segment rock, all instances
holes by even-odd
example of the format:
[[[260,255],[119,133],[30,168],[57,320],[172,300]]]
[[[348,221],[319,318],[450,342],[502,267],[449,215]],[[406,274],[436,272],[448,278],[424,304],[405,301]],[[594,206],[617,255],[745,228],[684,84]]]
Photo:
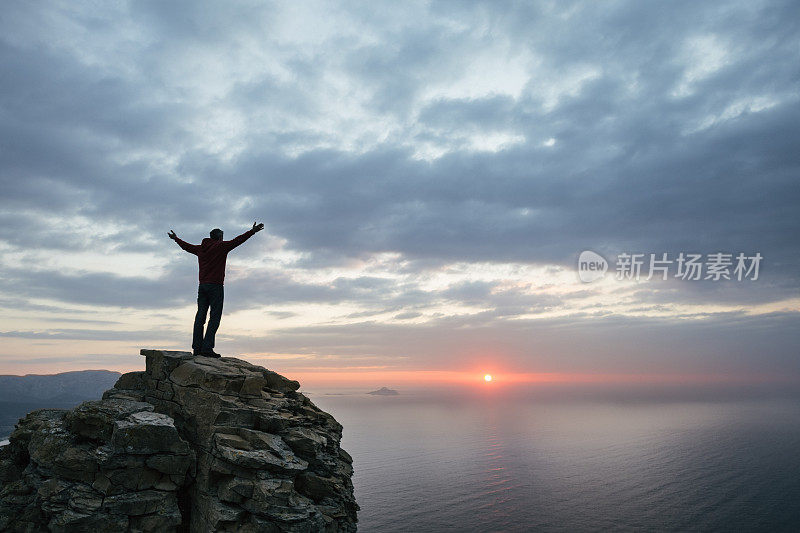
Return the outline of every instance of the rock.
[[[339,457],[344,460],[347,464],[352,464],[353,460],[349,453],[345,451],[346,450],[340,448],[339,451]]]
[[[117,531],[136,530],[135,523],[157,523],[173,529],[182,521],[177,504],[177,490],[189,482],[188,474],[193,460],[193,452],[177,433],[171,419],[153,411],[152,405],[112,399],[85,403],[70,411],[42,410],[32,412],[19,422],[0,458],[0,464],[26,462],[25,467],[17,471],[16,480],[4,480],[0,487],[0,517],[14,517],[13,528],[0,519],[0,530],[25,531]],[[163,474],[146,466],[148,454],[168,451],[173,462],[182,467],[172,469],[179,483],[161,483]],[[113,446],[120,423],[125,426],[139,455],[132,455],[126,446]],[[171,442],[163,442],[164,427],[170,429]],[[154,520],[132,520],[152,514]],[[143,444],[134,437],[144,435]],[[161,490],[142,490],[155,486]]]
[[[115,384],[113,388],[119,390],[131,390],[142,391],[146,389],[146,385],[145,381],[146,375],[146,371],[136,371],[122,374]]]
[[[326,447],[328,438],[308,428],[298,427],[293,427],[284,431],[283,439],[293,451],[299,455],[306,457],[314,457]]]
[[[120,376],[113,388],[104,392],[103,399],[108,399],[115,398],[135,401],[144,402],[147,388],[147,373],[144,371],[128,372]]]
[[[300,383],[294,380],[289,380],[282,376],[272,371],[264,370],[263,375],[266,381],[266,387],[270,390],[276,392],[286,392],[299,390]]]
[[[190,452],[188,444],[180,438],[171,417],[160,413],[141,412],[132,414],[123,420],[116,421],[114,430],[110,440],[113,447],[124,449],[128,454],[150,455],[162,453],[171,453],[177,455],[186,455]]]
[[[88,401],[81,404],[66,415],[70,430],[77,435],[90,439],[100,441],[108,441],[115,427],[115,422],[140,411],[153,411],[153,406],[147,403],[122,399],[107,399],[96,401]]]
[[[218,491],[218,497],[223,501],[235,503],[240,503],[246,499],[252,498],[255,482],[253,481],[234,477],[220,484]]]
[[[252,450],[252,447],[248,441],[237,434],[217,432],[214,437],[215,441],[218,446],[226,446],[241,450]],[[234,432],[236,428],[231,428]]]
[[[184,530],[197,531],[356,532],[358,506],[353,496],[352,459],[340,446],[342,426],[298,391],[299,383],[241,359],[196,357],[187,352],[144,350],[146,371],[123,374],[101,400],[86,402],[69,411],[49,409],[34,411],[19,421],[8,445],[0,449],[0,531],[171,531]]]
[[[256,471],[263,470],[291,476],[295,473],[306,469],[308,465],[307,462],[293,456],[284,454],[278,455],[266,450],[240,450],[231,448],[224,446],[217,446],[217,450],[221,458],[228,463],[247,469],[251,469]]]
[[[146,465],[150,468],[168,475],[178,475],[186,471],[192,466],[193,458],[191,454],[185,455],[155,455],[151,456],[146,459]]]
[[[176,508],[174,499],[176,495],[157,490],[146,490],[142,491],[132,491],[117,495],[107,497],[104,504],[108,509],[117,513],[129,516],[136,516],[147,515],[157,513],[168,513]]]

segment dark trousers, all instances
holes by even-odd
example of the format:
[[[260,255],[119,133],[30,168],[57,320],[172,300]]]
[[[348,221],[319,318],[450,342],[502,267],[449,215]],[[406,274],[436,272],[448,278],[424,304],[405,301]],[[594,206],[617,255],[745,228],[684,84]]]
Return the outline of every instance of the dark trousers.
[[[194,324],[192,348],[196,351],[206,352],[213,350],[215,343],[215,335],[219,326],[223,309],[224,291],[224,287],[222,284],[210,283],[200,283],[198,287],[198,293],[197,302],[198,308]],[[204,326],[209,308],[210,308],[210,316],[204,338],[203,333]]]

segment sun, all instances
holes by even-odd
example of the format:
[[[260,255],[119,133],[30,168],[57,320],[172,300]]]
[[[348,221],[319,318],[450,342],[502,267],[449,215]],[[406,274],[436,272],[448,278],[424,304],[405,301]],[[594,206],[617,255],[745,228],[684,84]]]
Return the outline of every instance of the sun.
[[[492,380],[493,379],[491,374],[485,374],[483,378],[486,382],[491,382]]]

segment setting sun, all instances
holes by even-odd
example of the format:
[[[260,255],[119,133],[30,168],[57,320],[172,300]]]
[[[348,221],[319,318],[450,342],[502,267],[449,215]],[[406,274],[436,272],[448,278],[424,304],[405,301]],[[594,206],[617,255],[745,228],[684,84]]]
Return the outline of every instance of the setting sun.
[[[486,374],[485,376],[484,374],[484,380],[487,382],[491,382],[492,380],[492,376],[490,374]]]

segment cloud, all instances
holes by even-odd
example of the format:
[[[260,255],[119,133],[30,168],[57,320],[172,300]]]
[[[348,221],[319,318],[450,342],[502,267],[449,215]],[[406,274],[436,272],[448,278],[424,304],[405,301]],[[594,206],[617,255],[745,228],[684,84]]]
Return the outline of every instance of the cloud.
[[[31,270],[3,269],[3,278],[0,283],[4,291],[19,294],[30,299],[44,299],[60,301],[64,303],[137,308],[157,308],[184,305],[192,301],[192,293],[185,290],[192,284],[163,278],[159,279],[125,277],[107,273],[83,273],[71,275],[45,270],[41,271]]]
[[[45,331],[0,331],[0,337],[45,340],[81,340],[104,341],[136,341],[155,340],[166,341],[174,338],[174,332],[168,331],[158,332],[154,329],[149,329],[145,331],[136,331],[101,329],[49,329]]]
[[[194,302],[194,262],[165,239],[169,228],[196,242],[215,226],[232,235],[263,219],[267,230],[233,253],[226,310],[261,309],[294,325],[320,306],[339,306],[346,323],[333,325],[355,345],[368,328],[399,327],[393,320],[448,333],[448,318],[483,317],[497,332],[539,314],[587,312],[597,316],[662,312],[685,317],[703,305],[742,309],[784,301],[798,289],[798,159],[797,4],[779,1],[670,4],[623,2],[612,5],[581,1],[553,4],[277,4],[261,6],[147,2],[101,6],[7,5],[0,26],[0,65],[9,75],[0,79],[0,253],[0,286],[9,307],[45,316],[60,304],[165,312]],[[626,311],[594,289],[567,290],[561,276],[587,248],[610,258],[619,253],[739,252],[763,254],[762,278],[756,283],[650,283],[621,292]],[[437,279],[454,264],[494,264],[498,272],[477,279]],[[528,267],[552,268],[550,286],[528,278]],[[700,318],[673,326],[688,335]],[[351,321],[372,319],[359,330]]]
[[[358,364],[366,357],[395,369],[466,369],[490,366],[512,371],[546,372],[716,374],[777,374],[796,375],[800,369],[791,349],[798,341],[798,312],[751,316],[741,313],[715,313],[693,320],[667,318],[573,315],[556,318],[508,321],[491,313],[463,316],[449,316],[421,324],[402,323],[385,324],[368,321],[345,325],[322,325],[275,330],[269,336],[231,340],[232,346],[246,353],[307,353],[332,356],[328,359],[312,359],[291,368],[326,366],[345,369]]]

